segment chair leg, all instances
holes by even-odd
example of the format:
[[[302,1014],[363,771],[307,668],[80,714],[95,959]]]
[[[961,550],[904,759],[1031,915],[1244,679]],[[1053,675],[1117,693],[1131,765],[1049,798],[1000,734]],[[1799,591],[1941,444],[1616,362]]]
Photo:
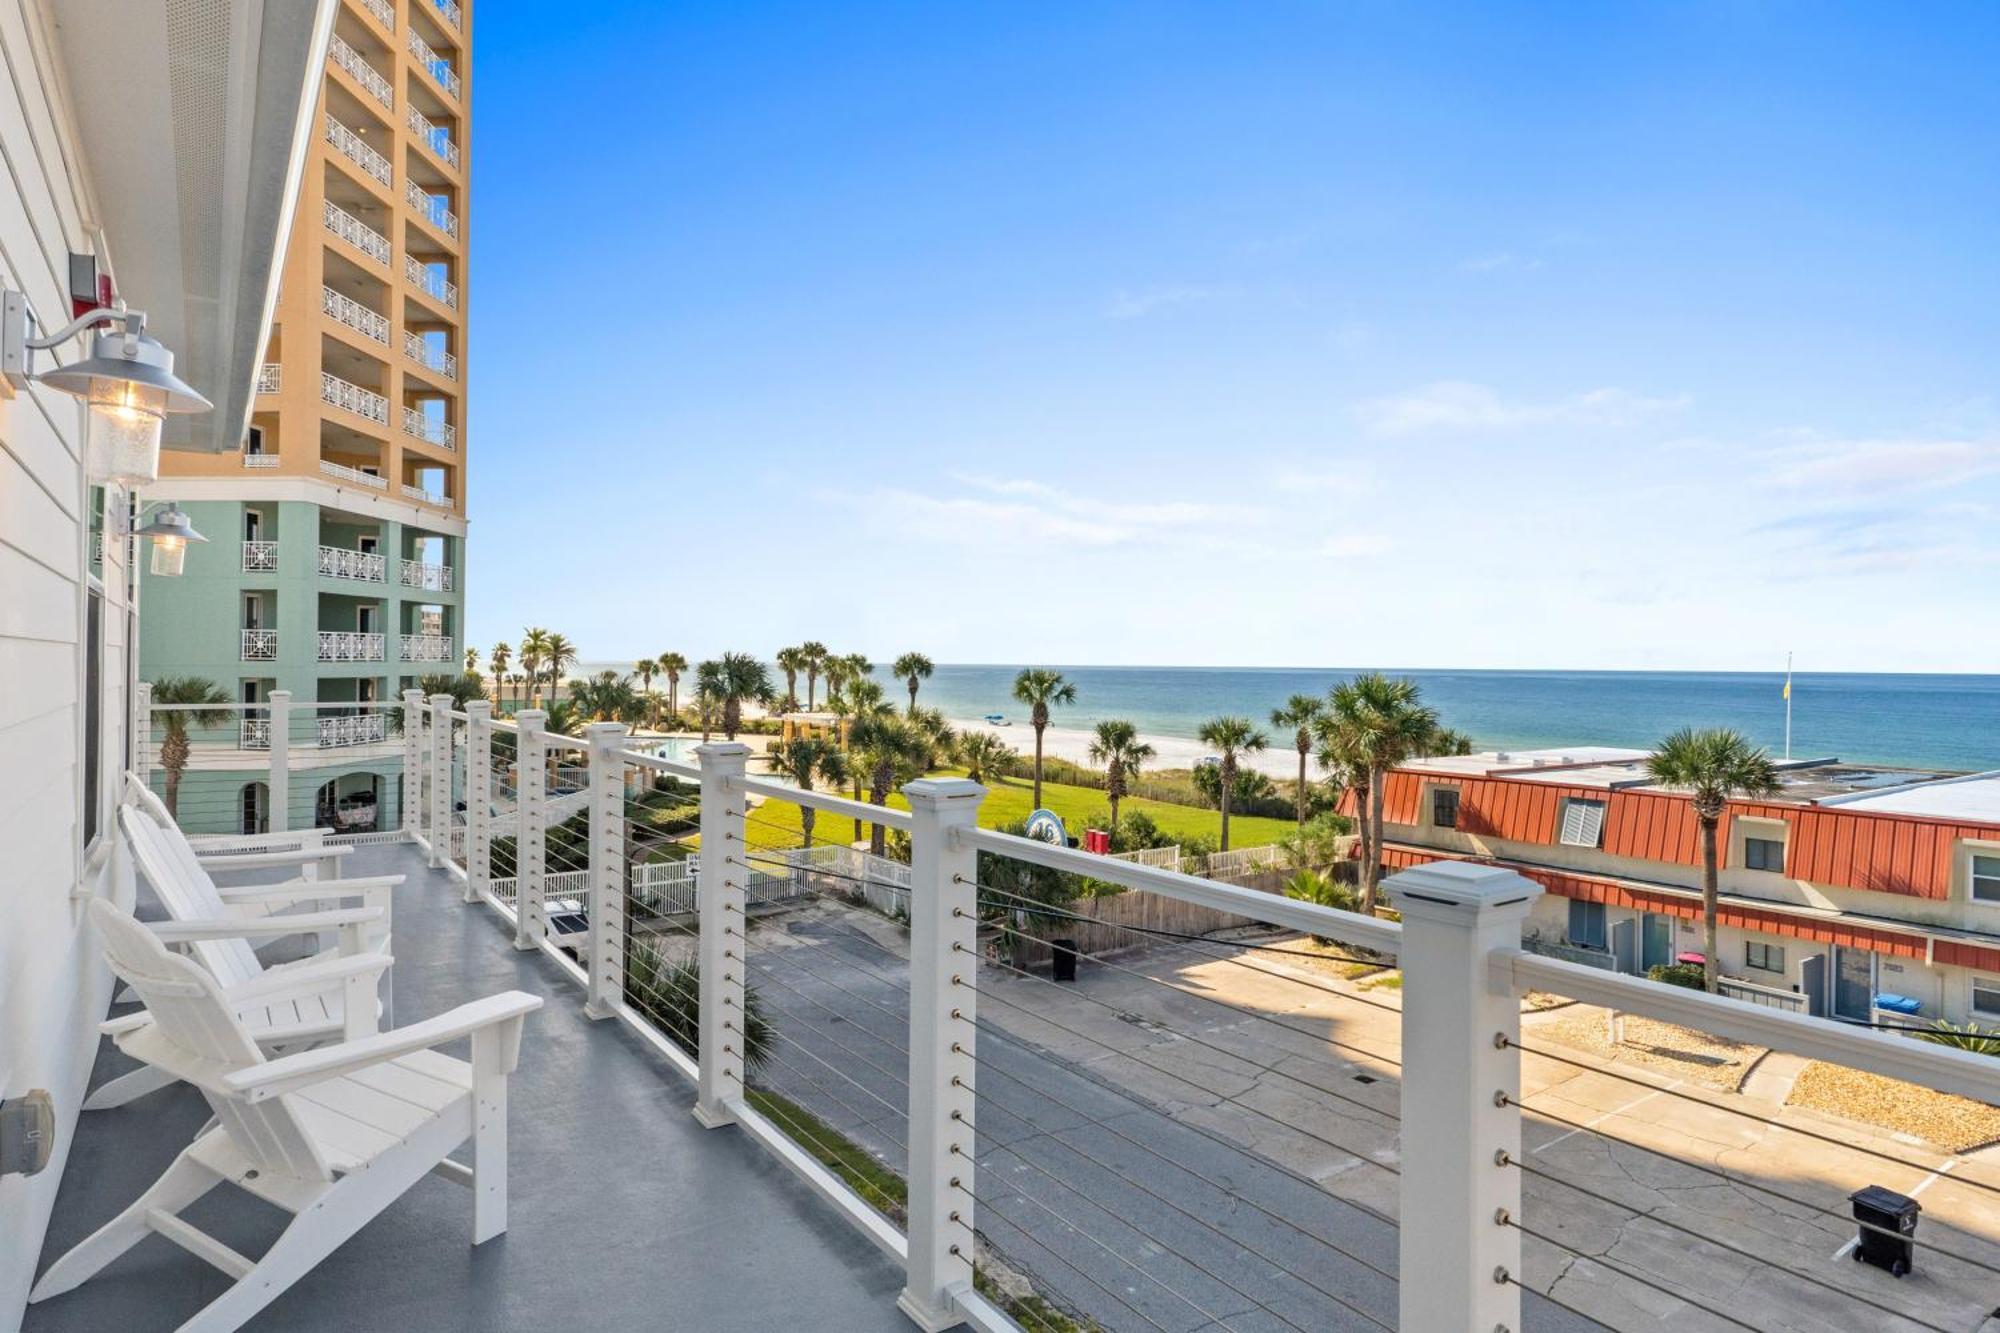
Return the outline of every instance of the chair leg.
[[[145,1217],[152,1208],[176,1214],[210,1191],[222,1178],[189,1156],[190,1150],[183,1152],[163,1176],[123,1212],[53,1263],[31,1290],[29,1302],[37,1302],[66,1292],[86,1281],[150,1233]]]
[[[504,1233],[507,1227],[508,1192],[507,1169],[507,1076],[497,1071],[501,1055],[498,1042],[484,1030],[473,1037],[473,1167],[474,1217],[473,1242],[475,1246]]]
[[[116,1108],[179,1081],[172,1076],[148,1065],[144,1065],[106,1083],[90,1094],[82,1104],[81,1110],[92,1111]]]

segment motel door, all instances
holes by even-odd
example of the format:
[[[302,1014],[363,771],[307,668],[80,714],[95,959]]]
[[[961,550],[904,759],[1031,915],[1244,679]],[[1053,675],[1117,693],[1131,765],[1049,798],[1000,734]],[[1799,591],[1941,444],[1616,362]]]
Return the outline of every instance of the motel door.
[[[1835,1017],[1872,1022],[1873,1010],[1875,955],[1868,951],[1841,946],[1836,948],[1836,969],[1833,1006]]]
[[[1642,967],[1646,969],[1673,963],[1674,922],[1672,917],[1664,914],[1648,913],[1643,919]]]

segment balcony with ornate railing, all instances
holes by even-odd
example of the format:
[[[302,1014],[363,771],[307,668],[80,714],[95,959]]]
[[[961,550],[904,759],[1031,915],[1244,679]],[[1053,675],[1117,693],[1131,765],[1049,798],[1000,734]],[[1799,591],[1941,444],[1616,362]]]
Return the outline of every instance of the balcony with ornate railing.
[[[404,353],[411,359],[449,379],[456,380],[458,373],[457,359],[455,355],[433,344],[420,333],[406,330],[403,336]]]
[[[463,22],[461,6],[454,0],[432,0],[432,6],[436,11],[452,28],[462,30]]]
[[[268,718],[245,718],[240,721],[238,740],[239,748],[247,750],[269,750],[271,743],[270,722]]]
[[[391,263],[392,251],[389,239],[330,200],[323,202],[323,224],[326,230],[372,259],[386,266]]]
[[[348,716],[321,717],[316,719],[319,748],[339,748],[384,742],[387,738],[386,717],[378,712]]]
[[[448,450],[455,450],[455,427],[448,421],[431,417],[419,409],[406,405],[403,410],[402,425],[405,433]]]
[[[243,572],[269,572],[278,569],[278,542],[265,540],[246,540],[242,543],[241,558],[241,568]]]
[[[277,469],[280,464],[279,456],[274,454],[246,452],[240,455],[242,466],[247,469],[258,470]]]
[[[395,12],[392,0],[360,0],[362,7],[371,14],[386,28],[392,31],[395,29]]]
[[[390,344],[390,323],[387,318],[332,287],[322,285],[322,313],[340,323],[385,346]]]
[[[412,559],[403,559],[400,564],[399,581],[402,586],[424,590],[450,592],[454,587],[454,571],[452,566],[424,562]]]
[[[350,631],[330,631],[322,630],[317,632],[317,659],[322,662],[376,662],[385,660],[385,636],[381,633]]]
[[[282,363],[266,362],[260,365],[255,391],[259,394],[274,394],[280,391],[282,384]]]
[[[407,40],[407,49],[434,82],[456,101],[461,97],[461,82],[448,59],[437,52],[414,30],[410,30]]]
[[[421,486],[407,483],[401,485],[401,493],[408,499],[439,507],[449,507],[452,502],[448,494],[437,491],[431,491]]]
[[[400,636],[399,655],[404,662],[442,662],[454,660],[455,656],[452,641],[448,636],[429,634],[404,634]]]
[[[320,576],[347,581],[386,582],[386,557],[378,552],[365,552],[346,548],[320,545],[317,554],[317,571]]]
[[[390,420],[388,398],[324,371],[321,375],[322,398],[325,402],[386,426]]]
[[[440,272],[423,263],[413,256],[405,254],[404,259],[404,272],[406,279],[420,290],[448,307],[456,309],[458,305],[458,287]]]
[[[385,108],[393,108],[394,102],[393,88],[388,79],[367,62],[353,47],[335,33],[331,38],[329,49],[329,59],[354,79]]]
[[[240,631],[240,655],[242,661],[277,661],[278,636],[276,630],[245,628]]]
[[[408,127],[431,153],[455,170],[460,166],[459,150],[448,129],[431,121],[413,106],[407,109],[406,120]]]
[[[366,173],[386,186],[393,184],[393,169],[389,160],[373,148],[358,134],[329,114],[324,115],[324,137],[335,149]]]
[[[406,184],[406,201],[430,225],[455,241],[459,234],[458,218],[444,197],[432,195],[413,181]]]

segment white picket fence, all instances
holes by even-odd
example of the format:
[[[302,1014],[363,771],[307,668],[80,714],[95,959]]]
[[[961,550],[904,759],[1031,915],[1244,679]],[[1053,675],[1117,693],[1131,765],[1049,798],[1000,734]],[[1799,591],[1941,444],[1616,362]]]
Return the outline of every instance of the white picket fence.
[[[1182,853],[1179,844],[1159,847],[1138,849],[1130,852],[1110,854],[1109,859],[1125,861],[1133,864],[1174,871],[1182,870]]]

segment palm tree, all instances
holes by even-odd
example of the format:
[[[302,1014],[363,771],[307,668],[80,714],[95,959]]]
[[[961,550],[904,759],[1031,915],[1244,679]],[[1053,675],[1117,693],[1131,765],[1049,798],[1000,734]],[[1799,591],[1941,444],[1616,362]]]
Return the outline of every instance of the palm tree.
[[[917,652],[907,652],[897,658],[892,667],[893,674],[905,681],[910,698],[909,713],[915,715],[920,682],[931,677],[934,670],[934,663],[926,656]]]
[[[480,655],[477,649],[469,647],[464,652],[465,675],[477,675],[479,666]]]
[[[1718,989],[1718,946],[1717,937],[1718,865],[1717,830],[1728,800],[1735,795],[1762,797],[1777,791],[1776,770],[1767,752],[1734,730],[1682,728],[1665,737],[1648,761],[1648,772],[1657,783],[1687,791],[1699,822],[1703,862],[1704,986],[1711,994]]]
[[[494,679],[494,690],[496,707],[502,703],[502,693],[509,680],[507,673],[512,661],[512,648],[504,640],[495,644],[489,651],[488,657],[489,667]]]
[[[180,781],[191,756],[189,724],[207,730],[233,720],[235,712],[227,707],[233,703],[231,696],[210,680],[199,677],[165,677],[153,683],[151,699],[164,731],[158,754],[165,775],[163,798],[169,813],[177,817]]]
[[[690,668],[686,657],[677,651],[659,654],[656,663],[657,671],[666,678],[668,685],[668,710],[675,718],[678,727],[678,685],[681,675]]]
[[[728,740],[734,741],[741,727],[742,707],[745,702],[768,704],[773,694],[768,668],[752,654],[737,652],[726,652],[714,662],[713,684],[722,709],[722,726]]]
[[[1071,705],[1076,701],[1077,693],[1075,685],[1064,680],[1060,673],[1047,668],[1026,668],[1018,674],[1013,685],[1013,697],[1030,707],[1030,719],[1035,735],[1033,763],[1033,809],[1040,809],[1043,768],[1044,733],[1049,723],[1051,707]]]
[[[1198,729],[1198,739],[1219,752],[1220,806],[1221,818],[1220,851],[1229,850],[1231,798],[1236,782],[1240,756],[1267,749],[1269,739],[1246,718],[1225,715],[1206,722]]]
[[[632,723],[644,715],[644,703],[633,687],[629,676],[621,676],[614,671],[605,670],[592,677],[571,682],[571,697],[578,717],[590,721],[612,721]]]
[[[853,759],[849,767],[849,776],[855,801],[863,798],[864,765],[860,757],[860,748],[872,723],[891,716],[893,711],[886,702],[880,684],[871,679],[856,680],[849,691],[843,695],[830,694],[830,706],[837,715],[847,720],[845,743]],[[854,839],[858,841],[863,835],[863,821],[857,818],[854,822]],[[845,659],[834,659],[844,664]]]
[[[814,710],[816,684],[822,672],[826,670],[830,660],[829,650],[819,641],[808,641],[798,646],[803,658],[803,668],[808,680],[808,697],[806,705],[807,711]]]
[[[918,708],[909,713],[909,722],[925,738],[928,748],[925,766],[925,772],[938,768],[942,758],[955,750],[957,736],[940,709]]]
[[[785,699],[788,710],[797,708],[796,691],[796,678],[805,669],[807,660],[802,647],[784,647],[775,654],[775,663],[786,679]]]
[[[1140,741],[1134,723],[1122,720],[1107,720],[1098,723],[1089,750],[1089,760],[1106,768],[1106,790],[1110,808],[1110,826],[1115,831],[1118,825],[1119,805],[1128,792],[1129,779],[1137,774],[1142,764],[1155,757],[1154,747]]]
[[[891,791],[923,775],[931,744],[922,730],[906,718],[898,717],[886,708],[863,717],[852,732],[850,742],[855,751],[856,773],[867,773],[869,803],[884,807]],[[885,854],[887,826],[877,821],[870,825],[870,850],[876,857]]]
[[[634,663],[634,671],[641,681],[640,693],[643,700],[648,701],[643,709],[644,716],[649,725],[654,721],[655,714],[650,702],[653,694],[652,687],[652,680],[658,669],[656,660],[649,657],[640,659]]]
[[[803,791],[812,791],[816,780],[833,787],[843,786],[849,778],[846,756],[834,742],[821,737],[801,736],[772,747],[769,756],[773,771],[790,778]],[[800,805],[799,810],[804,845],[809,848],[813,845],[816,811],[811,805]]]
[[[1292,728],[1298,759],[1298,770],[1296,794],[1296,816],[1300,829],[1306,824],[1308,803],[1307,764],[1314,742],[1314,724],[1322,714],[1322,701],[1315,695],[1293,694],[1283,707],[1274,709],[1270,716],[1271,725],[1280,728]]]
[[[561,633],[551,633],[548,637],[545,652],[545,663],[550,677],[551,697],[555,697],[562,678],[577,661],[577,652],[573,644]]]
[[[694,700],[699,717],[703,742],[709,741],[716,721],[720,715],[722,700],[720,663],[714,660],[702,661],[695,669],[696,677]]]
[[[526,675],[529,692],[532,696],[539,697],[540,671],[546,661],[546,654],[550,638],[550,632],[540,627],[530,627],[524,630],[524,635],[519,647],[518,660]]]
[[[1421,703],[1418,686],[1407,678],[1391,678],[1377,672],[1360,675],[1334,688],[1328,706],[1340,739],[1339,746],[1366,774],[1364,833],[1362,873],[1362,913],[1371,915],[1375,908],[1381,868],[1383,810],[1387,770],[1412,758],[1431,752],[1441,733],[1437,712]]]
[[[1313,727],[1316,741],[1315,759],[1324,773],[1338,806],[1343,793],[1353,793],[1354,824],[1359,840],[1360,865],[1369,864],[1372,845],[1368,833],[1367,817],[1369,784],[1367,758],[1359,748],[1357,734],[1329,712],[1323,710]]]
[[[991,732],[969,731],[960,737],[956,747],[956,758],[967,770],[967,775],[972,781],[986,783],[988,776],[1003,777],[1018,763],[1019,755],[999,737]]]
[[[864,681],[870,681],[874,666],[862,653],[851,653],[828,661],[826,668],[829,682],[830,700],[843,693],[850,687]]]
[[[523,701],[523,690],[526,679],[525,675],[517,672],[507,677],[507,682],[514,687],[515,699],[517,710]]]

